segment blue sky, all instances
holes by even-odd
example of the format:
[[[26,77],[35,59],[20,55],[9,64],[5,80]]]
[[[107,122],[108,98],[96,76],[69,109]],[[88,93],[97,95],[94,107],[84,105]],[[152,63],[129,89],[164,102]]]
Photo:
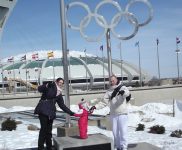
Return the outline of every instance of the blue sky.
[[[130,40],[122,41],[122,52],[123,60],[130,62],[138,66],[138,51],[136,46],[135,48],[135,42],[140,41],[141,65],[142,68],[154,76],[158,76],[157,60],[156,39],[157,37],[159,40],[159,47],[160,69],[161,77],[177,77],[177,62],[175,50],[176,48],[176,37],[180,38],[181,42],[178,46],[182,49],[182,22],[181,18],[182,14],[182,0],[149,0],[153,7],[154,12],[152,21],[144,27],[140,27],[136,36]],[[61,49],[60,13],[60,5],[59,0],[18,0],[18,1],[14,9],[5,26],[0,44],[0,58],[6,57],[37,50],[57,50]],[[86,48],[88,53],[90,53],[101,56],[101,52],[99,49],[100,45],[104,45],[104,55],[107,56],[106,47],[106,39],[104,36],[100,42],[88,42],[82,37],[79,31],[68,29],[67,28],[68,49],[73,50],[82,51]],[[136,3],[131,7],[130,11],[134,13],[139,22],[144,21],[148,16],[148,8],[142,3]],[[68,18],[71,23],[75,25],[80,25],[80,19],[86,15],[86,12],[82,8],[74,7],[68,11]],[[99,13],[105,17],[109,24],[112,18],[116,14],[117,10],[114,6],[106,4],[99,9]],[[97,36],[102,33],[103,30],[92,18],[91,22],[85,30],[85,33],[90,36]],[[116,27],[116,31],[120,34],[127,35],[133,31],[133,27],[124,18],[123,22]],[[111,34],[112,57],[116,59],[120,59],[120,53],[118,47],[120,41]],[[92,12],[93,12],[96,6],[102,0],[81,0],[87,4],[88,4]],[[129,0],[117,0],[123,10],[124,9]],[[180,72],[180,76],[182,76],[182,54],[179,54]],[[66,5],[77,0],[65,0]]]

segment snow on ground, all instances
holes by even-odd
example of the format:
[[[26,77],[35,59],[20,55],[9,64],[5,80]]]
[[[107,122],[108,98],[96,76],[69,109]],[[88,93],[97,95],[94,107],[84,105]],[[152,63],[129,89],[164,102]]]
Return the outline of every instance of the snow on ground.
[[[146,142],[150,143],[157,146],[161,147],[162,149],[169,150],[175,149],[176,150],[182,150],[182,143],[180,138],[170,137],[171,132],[178,129],[182,129],[182,119],[178,119],[165,114],[172,113],[172,105],[168,105],[160,103],[149,103],[142,106],[130,106],[129,121],[128,135],[129,143]],[[24,123],[17,125],[17,130],[13,131],[0,131],[0,149],[11,149],[24,148],[37,147],[38,131],[31,131],[27,130],[27,126],[31,123],[40,127],[39,123],[34,123],[23,120],[20,120]],[[113,138],[112,132],[108,130],[101,129],[95,126],[88,126],[88,134],[101,133],[109,137]],[[34,109],[35,108],[27,107],[15,106],[9,109],[0,107],[0,116],[3,116],[3,113],[21,111]],[[166,133],[161,135],[148,133],[149,128],[154,125],[163,125],[166,129]],[[109,107],[105,107],[105,109],[97,110],[93,113],[96,114],[105,115],[109,113]],[[135,131],[136,128],[139,122],[145,125],[145,131]],[[75,112],[79,111],[77,105],[71,105],[71,109]],[[52,133],[56,135],[57,131],[55,127]]]

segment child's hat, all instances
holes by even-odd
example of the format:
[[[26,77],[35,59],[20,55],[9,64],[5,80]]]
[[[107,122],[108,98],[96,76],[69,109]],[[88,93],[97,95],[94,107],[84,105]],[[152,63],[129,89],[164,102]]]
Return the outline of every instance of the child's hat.
[[[82,98],[80,103],[78,104],[80,108],[81,107],[87,110],[88,111],[89,110],[89,106],[87,102]]]

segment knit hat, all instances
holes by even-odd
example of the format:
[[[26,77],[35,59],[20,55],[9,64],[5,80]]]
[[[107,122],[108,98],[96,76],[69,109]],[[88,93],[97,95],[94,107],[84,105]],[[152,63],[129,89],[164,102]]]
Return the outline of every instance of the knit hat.
[[[87,102],[82,98],[80,103],[78,104],[80,109],[84,109],[88,111],[89,111],[89,106]]]

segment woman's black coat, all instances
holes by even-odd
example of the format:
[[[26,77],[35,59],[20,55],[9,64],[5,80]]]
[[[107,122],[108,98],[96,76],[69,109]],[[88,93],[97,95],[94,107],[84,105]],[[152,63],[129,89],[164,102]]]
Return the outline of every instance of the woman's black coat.
[[[45,108],[44,111],[46,111],[46,113],[42,112],[42,114],[49,114],[48,118],[49,117],[51,119],[55,119],[56,115],[56,108],[55,104],[57,103],[60,108],[65,112],[71,115],[71,116],[75,114],[64,104],[64,100],[63,99],[62,94],[61,94],[57,96],[56,97],[57,92],[57,88],[56,83],[53,82],[53,83],[44,84],[38,87],[38,90],[41,94],[42,92],[41,100],[48,100],[49,102],[50,107]]]

